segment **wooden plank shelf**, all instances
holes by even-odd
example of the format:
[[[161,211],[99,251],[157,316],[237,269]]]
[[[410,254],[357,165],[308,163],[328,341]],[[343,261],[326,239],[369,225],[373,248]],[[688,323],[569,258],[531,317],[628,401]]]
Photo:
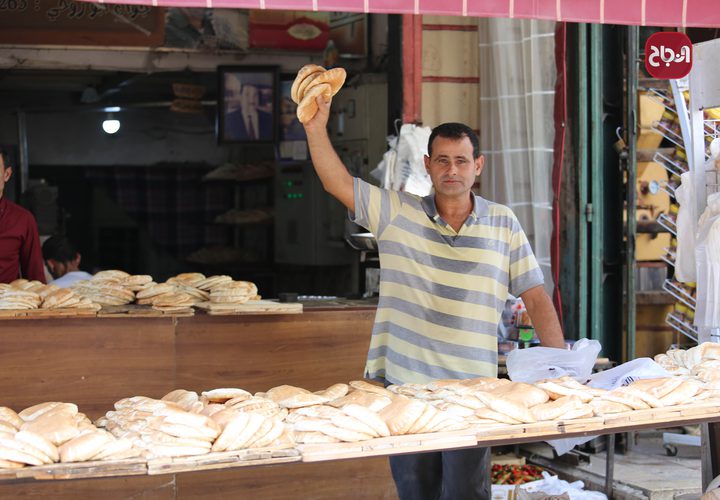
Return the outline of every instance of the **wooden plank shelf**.
[[[294,448],[274,449],[266,448],[207,454],[198,456],[144,460],[140,459],[89,462],[27,467],[20,469],[0,469],[0,480],[36,480],[40,481],[128,476],[170,474],[300,462],[320,462],[464,448],[480,446],[484,447],[583,436],[617,433],[650,428],[674,427],[699,423],[720,421],[720,401],[710,401],[671,407],[641,410],[574,420],[541,422],[529,424],[487,424],[475,426],[460,431],[392,436],[351,443],[317,444],[298,445]]]

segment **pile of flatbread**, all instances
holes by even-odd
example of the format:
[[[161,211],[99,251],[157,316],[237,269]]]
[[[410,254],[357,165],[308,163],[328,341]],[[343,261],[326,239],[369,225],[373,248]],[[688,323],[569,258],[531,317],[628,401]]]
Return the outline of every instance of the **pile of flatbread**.
[[[666,370],[674,375],[683,376],[693,376],[707,383],[712,383],[717,380],[720,380],[720,344],[712,342],[706,342],[687,350],[675,349],[668,350],[665,354],[659,354],[653,359]],[[720,386],[713,388],[713,390],[719,390]]]
[[[79,412],[76,404],[57,402],[46,402],[25,409],[17,413],[6,407],[0,407],[0,468],[19,468],[28,465],[40,465],[58,462],[75,462],[93,460],[111,460],[137,457],[139,453],[128,440],[117,439],[113,435],[94,426],[87,416]]]
[[[117,270],[107,270],[98,272],[89,280],[81,280],[75,283],[70,287],[74,292],[91,300],[96,303],[103,305],[124,305],[129,304],[135,301],[135,293],[138,292],[151,285],[152,281],[152,277],[148,275],[131,275],[123,271]]]
[[[465,429],[469,425],[462,419],[422,401],[392,392],[382,387],[358,379],[347,384],[336,384],[323,391],[312,393],[304,389],[290,386],[281,386],[268,391],[268,397],[279,399],[279,404],[291,409],[286,421],[292,425],[296,442],[308,444],[363,441],[379,437]]]
[[[241,306],[251,300],[259,300],[258,290],[256,285],[249,281],[237,281],[233,280],[228,276],[216,276],[206,279],[211,283],[204,285],[205,289],[209,291],[209,300],[196,304],[197,307],[202,308],[210,312],[223,312],[228,313],[241,310]]]
[[[278,407],[273,401],[253,396],[249,392],[234,388],[221,388],[205,392],[199,397],[197,393],[180,389],[170,392],[160,400],[140,396],[121,400],[115,403],[115,411],[110,411],[95,423],[100,427],[104,427],[115,436],[127,439],[148,458],[202,455],[214,451],[231,451],[249,448],[280,447],[284,448],[293,447],[294,443],[283,420],[287,413]]]
[[[39,294],[35,292],[14,287],[8,284],[0,284],[0,310],[24,310],[37,309],[43,301]]]
[[[100,305],[95,303],[87,297],[80,296],[70,289],[63,289],[51,284],[47,285],[35,280],[31,281],[23,279],[18,279],[8,284],[0,285],[0,309],[60,309],[89,310],[96,311],[100,309]]]

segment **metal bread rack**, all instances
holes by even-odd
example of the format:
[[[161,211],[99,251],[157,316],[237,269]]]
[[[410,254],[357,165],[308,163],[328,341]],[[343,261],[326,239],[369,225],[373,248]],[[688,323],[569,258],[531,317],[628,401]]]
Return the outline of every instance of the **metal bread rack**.
[[[696,306],[696,301],[694,297],[693,297],[671,280],[667,278],[663,284],[663,289],[669,293],[675,298],[687,306],[695,310]]]
[[[675,236],[677,236],[677,227],[675,221],[666,214],[661,213],[656,220],[659,224],[669,232]]]
[[[695,342],[698,342],[698,332],[696,328],[682,319],[678,318],[674,313],[670,312],[666,317],[666,323],[670,326],[690,339]]]

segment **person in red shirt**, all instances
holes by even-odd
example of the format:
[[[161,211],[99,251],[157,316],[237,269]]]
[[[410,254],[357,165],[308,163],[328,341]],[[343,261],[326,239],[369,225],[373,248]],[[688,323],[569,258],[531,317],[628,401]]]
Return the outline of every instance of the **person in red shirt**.
[[[12,174],[12,167],[5,165],[6,154],[0,149],[0,283],[9,283],[21,277],[30,280],[37,280],[45,283],[44,267],[36,221],[30,212],[16,204],[11,202],[3,197],[4,188]]]

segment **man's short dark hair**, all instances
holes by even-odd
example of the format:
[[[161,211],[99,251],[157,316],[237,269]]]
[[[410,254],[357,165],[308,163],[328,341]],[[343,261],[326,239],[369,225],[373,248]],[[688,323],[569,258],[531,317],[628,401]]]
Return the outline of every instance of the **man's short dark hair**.
[[[480,157],[480,152],[479,139],[472,129],[465,124],[453,122],[449,122],[436,126],[432,131],[428,143],[428,156],[432,158],[432,144],[435,138],[439,136],[440,137],[458,140],[462,140],[465,136],[469,139],[473,147],[473,158],[476,159]]]
[[[71,262],[76,258],[77,252],[75,248],[67,238],[63,236],[55,235],[47,239],[42,246],[42,252],[45,260],[49,260],[51,259],[63,263]]]

